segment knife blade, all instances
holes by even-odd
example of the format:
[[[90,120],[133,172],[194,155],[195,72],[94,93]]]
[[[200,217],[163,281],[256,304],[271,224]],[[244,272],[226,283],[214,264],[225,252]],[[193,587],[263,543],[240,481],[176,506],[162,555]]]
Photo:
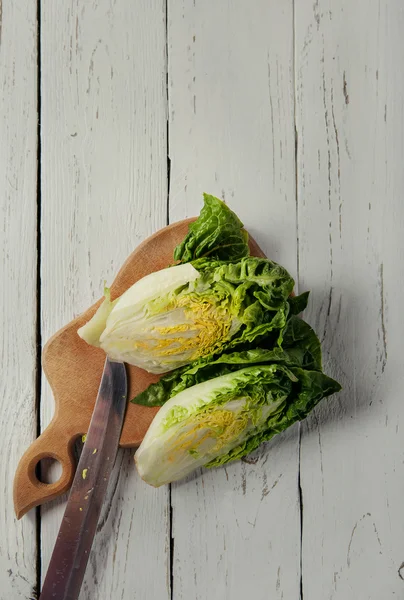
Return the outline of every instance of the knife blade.
[[[40,600],[77,600],[84,576],[108,483],[118,448],[126,408],[127,392],[127,380],[125,366],[120,362],[114,362],[107,358],[105,364],[95,406],[86,439],[77,468],[58,535],[40,596]]]

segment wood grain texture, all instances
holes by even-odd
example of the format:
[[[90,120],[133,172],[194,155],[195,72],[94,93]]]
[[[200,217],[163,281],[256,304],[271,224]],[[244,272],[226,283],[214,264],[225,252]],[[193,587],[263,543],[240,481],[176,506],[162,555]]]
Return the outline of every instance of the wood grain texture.
[[[198,2],[185,0],[168,2],[169,132],[171,167],[170,190],[170,221],[197,213],[201,208],[203,190],[221,196],[235,209],[267,255],[280,261],[296,274],[296,224],[293,111],[294,106],[293,67],[293,2],[253,1]],[[253,589],[254,598],[298,598],[300,583],[300,526],[298,484],[298,428],[294,427],[246,460],[215,471],[206,471],[172,486],[173,535],[173,597],[177,600],[193,599],[204,600],[244,599]]]
[[[122,263],[139,242],[166,223],[167,175],[166,163],[165,12],[163,1],[146,0],[135,3],[125,0],[114,3],[104,0],[89,3],[79,0],[63,4],[46,0],[41,3],[42,187],[42,336],[44,340],[99,298],[105,280],[110,283]],[[149,594],[163,600],[169,597],[168,559],[168,489],[151,491],[136,478],[132,457],[122,451],[117,458],[108,498],[104,507],[81,597],[86,599],[145,598]],[[42,573],[46,570],[62,514],[62,505],[42,509]],[[54,408],[51,392],[44,380],[42,402],[42,428],[50,421]]]
[[[5,600],[11,598],[29,599],[34,597],[36,582],[36,518],[34,514],[23,522],[16,523],[12,502],[12,481],[22,447],[30,444],[36,436],[35,380],[36,376],[36,186],[37,107],[36,76],[37,47],[35,2],[23,1],[19,3],[0,2],[0,226],[0,268],[1,290],[0,333],[1,339],[0,356],[2,371],[0,386],[0,479],[1,483],[0,504],[0,599]]]
[[[404,59],[404,15],[402,2],[386,0],[363,2],[296,1],[296,47],[300,274],[302,285],[313,290],[309,317],[323,340],[326,371],[338,378],[344,386],[343,393],[320,406],[303,427],[301,478],[303,495],[303,596],[311,600],[324,600],[399,598],[403,597],[404,526],[402,516],[404,480],[402,428],[404,419],[402,350],[403,328],[399,299],[404,291],[401,264],[403,252],[404,203],[403,147],[404,131],[403,80],[400,67]]]

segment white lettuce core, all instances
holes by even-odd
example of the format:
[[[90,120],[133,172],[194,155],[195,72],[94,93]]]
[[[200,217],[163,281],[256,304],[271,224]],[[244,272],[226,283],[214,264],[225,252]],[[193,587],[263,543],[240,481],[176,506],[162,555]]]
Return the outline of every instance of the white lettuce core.
[[[91,320],[78,331],[79,336],[88,343],[102,348],[110,358],[138,366],[154,373],[163,373],[189,362],[193,352],[192,348],[185,347],[182,353],[180,344],[176,353],[175,346],[179,334],[185,339],[193,335],[190,322],[185,313],[184,307],[176,307],[170,310],[170,293],[199,278],[199,272],[189,263],[160,270],[146,276],[130,287],[123,295],[111,303],[109,291],[106,290],[105,299]],[[150,305],[155,300],[158,304],[155,314],[151,314]],[[169,341],[171,330],[171,341],[172,351],[168,352],[165,347]]]

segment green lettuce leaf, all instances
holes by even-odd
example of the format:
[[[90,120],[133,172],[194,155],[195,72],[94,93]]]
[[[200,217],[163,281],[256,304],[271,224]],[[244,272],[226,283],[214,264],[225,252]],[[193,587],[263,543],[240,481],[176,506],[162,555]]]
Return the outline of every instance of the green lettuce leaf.
[[[307,291],[297,296],[291,297],[288,300],[290,308],[290,314],[297,315],[301,313],[306,309],[308,302],[310,292]]]
[[[183,263],[190,262],[202,257],[228,261],[236,261],[249,255],[248,240],[248,235],[237,215],[227,207],[225,203],[212,195],[204,194],[204,206],[197,220],[189,226],[189,232],[183,241],[175,248],[174,259]]]

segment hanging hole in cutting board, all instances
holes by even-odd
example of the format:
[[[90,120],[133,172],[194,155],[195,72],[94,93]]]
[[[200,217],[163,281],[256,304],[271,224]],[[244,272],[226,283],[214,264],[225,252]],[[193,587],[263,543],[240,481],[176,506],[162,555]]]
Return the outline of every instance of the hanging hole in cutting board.
[[[46,484],[50,484],[58,482],[62,474],[63,469],[61,463],[57,459],[50,457],[39,460],[35,468],[35,474],[38,480],[42,483]]]

